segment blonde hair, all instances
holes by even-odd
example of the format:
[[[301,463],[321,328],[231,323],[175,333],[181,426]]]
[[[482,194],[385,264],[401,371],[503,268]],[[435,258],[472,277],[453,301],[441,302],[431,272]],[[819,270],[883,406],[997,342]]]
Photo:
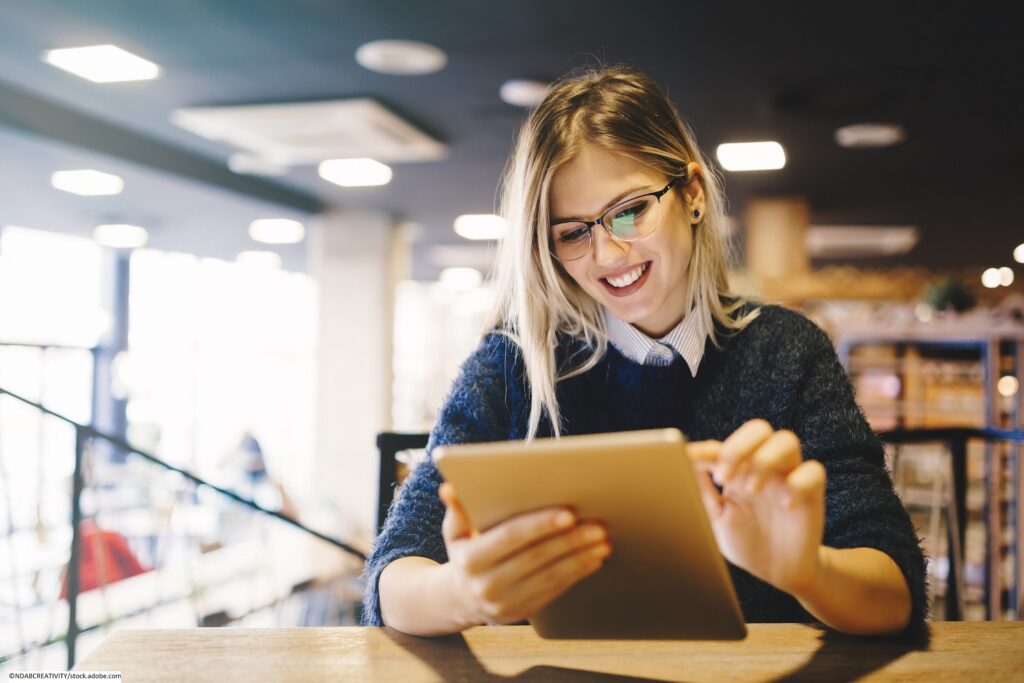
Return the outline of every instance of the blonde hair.
[[[689,129],[657,84],[644,74],[624,66],[606,66],[570,75],[555,83],[543,101],[527,116],[508,161],[501,186],[501,212],[509,228],[498,249],[496,265],[497,301],[485,330],[507,335],[521,350],[531,402],[526,440],[536,437],[542,416],[546,414],[556,437],[562,433],[561,417],[555,391],[556,383],[592,369],[607,351],[607,337],[601,307],[566,272],[549,251],[549,191],[554,173],[577,155],[583,142],[626,155],[671,177],[679,175],[689,162],[697,162],[703,170],[704,214],[695,227],[692,253],[687,276],[687,311],[701,316],[713,344],[721,346],[715,324],[726,333],[744,328],[757,314],[756,310],[736,319],[732,315],[745,301],[729,296],[723,230],[726,219],[720,179],[702,156]],[[555,368],[559,332],[584,340],[591,353],[580,361]]]

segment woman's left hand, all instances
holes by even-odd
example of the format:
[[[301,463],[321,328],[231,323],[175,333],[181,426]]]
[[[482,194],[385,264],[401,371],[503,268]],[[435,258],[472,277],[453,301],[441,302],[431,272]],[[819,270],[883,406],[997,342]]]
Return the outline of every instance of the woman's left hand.
[[[819,573],[824,521],[825,469],[817,460],[802,460],[800,439],[789,430],[775,431],[766,420],[756,419],[745,423],[723,442],[714,441],[692,442],[688,448],[715,537],[722,553],[728,561],[782,590],[795,595],[810,586]],[[711,475],[723,489],[720,494],[712,483]]]

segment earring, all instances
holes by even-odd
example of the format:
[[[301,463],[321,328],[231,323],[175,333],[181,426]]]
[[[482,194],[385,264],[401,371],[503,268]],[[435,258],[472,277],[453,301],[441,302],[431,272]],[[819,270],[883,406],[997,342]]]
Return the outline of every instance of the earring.
[[[700,217],[700,211],[696,209],[695,208],[692,212],[692,215],[695,219]]]

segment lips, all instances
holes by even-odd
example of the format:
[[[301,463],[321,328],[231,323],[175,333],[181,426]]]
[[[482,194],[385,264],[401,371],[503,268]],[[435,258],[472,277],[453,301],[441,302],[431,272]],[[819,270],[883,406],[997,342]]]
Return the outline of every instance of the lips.
[[[640,265],[645,267],[643,271],[635,281],[623,287],[616,287],[610,283],[607,277],[600,278],[600,282],[611,295],[617,297],[623,297],[628,296],[640,289],[649,277],[652,267],[652,262],[648,261]],[[612,278],[618,280],[627,276],[636,268],[634,267]]]

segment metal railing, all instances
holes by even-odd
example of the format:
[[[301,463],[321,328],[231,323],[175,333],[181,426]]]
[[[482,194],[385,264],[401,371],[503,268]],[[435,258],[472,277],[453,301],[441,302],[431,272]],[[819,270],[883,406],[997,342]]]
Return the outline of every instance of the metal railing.
[[[88,425],[80,423],[14,392],[0,388],[0,398],[6,396],[69,426],[74,430],[75,455],[71,482],[70,517],[71,529],[70,558],[67,565],[65,581],[68,606],[67,629],[63,637],[32,644],[37,647],[43,647],[63,639],[67,649],[67,667],[72,668],[76,661],[76,644],[83,631],[79,623],[78,599],[83,589],[81,572],[84,516],[82,506],[82,499],[86,489],[85,472],[85,456],[88,444],[97,439],[122,453],[130,454],[167,472],[172,472],[197,487],[212,491],[218,496],[256,512],[261,516],[279,520],[309,538],[318,539],[362,562],[366,560],[364,553],[343,541],[314,529],[277,510],[271,509],[236,492],[208,481],[186,470],[171,464],[150,453],[135,447],[123,439],[102,432]],[[0,653],[0,660],[13,654],[24,655],[31,651],[23,647],[20,653]]]

